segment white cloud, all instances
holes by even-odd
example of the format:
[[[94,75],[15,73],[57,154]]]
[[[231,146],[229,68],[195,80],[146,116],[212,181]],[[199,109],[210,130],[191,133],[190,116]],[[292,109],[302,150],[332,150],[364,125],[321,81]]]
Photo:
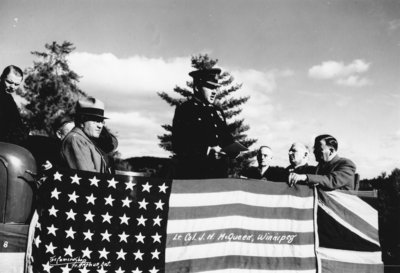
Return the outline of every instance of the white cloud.
[[[371,84],[371,82],[370,80],[366,78],[362,78],[356,75],[352,75],[345,78],[341,78],[337,79],[336,83],[340,85],[348,86],[353,87],[360,87],[365,86]]]
[[[70,55],[71,67],[78,72],[84,71],[85,73],[82,83],[89,82],[100,88],[104,88],[114,92],[122,92],[129,93],[133,90],[140,92],[146,92],[155,90],[161,90],[172,87],[178,84],[184,83],[187,78],[187,73],[191,70],[187,63],[190,63],[190,57],[180,57],[167,60],[159,58],[150,58],[139,56],[135,56],[125,59],[120,59],[110,53],[106,53],[98,55],[89,53],[74,53]]]
[[[96,94],[107,103],[110,110],[132,108],[130,102],[134,101],[146,100],[150,97],[155,96],[155,92],[172,90],[177,85],[184,85],[189,78],[188,73],[190,70],[190,57],[180,57],[166,60],[159,58],[150,58],[139,56],[135,56],[124,59],[118,58],[111,53],[97,54],[79,52],[71,54],[69,60],[72,67],[70,68],[82,76],[80,83],[82,90],[90,95]]]
[[[258,121],[262,115],[268,115],[274,111],[274,105],[271,104],[270,94],[276,90],[277,86],[276,77],[273,73],[269,72],[263,72],[251,69],[250,70],[232,71],[232,75],[234,75],[238,82],[243,83],[242,89],[239,91],[238,95],[243,96],[250,96],[250,99],[246,103],[246,107],[243,107],[243,114],[247,122]]]
[[[249,125],[250,129],[246,132],[249,137],[258,139],[258,142],[251,148],[255,149],[261,145],[268,145],[272,147],[275,153],[273,165],[287,166],[287,149],[293,135],[293,129],[295,125],[294,121],[289,119],[282,119],[279,114],[283,110],[281,104],[274,99],[274,94],[279,88],[279,82],[281,79],[293,76],[294,72],[290,70],[279,70],[275,69],[266,72],[254,70],[242,70],[232,71],[232,73],[239,82],[243,82],[243,86],[240,95],[249,95],[250,99],[243,107],[243,111],[241,117],[245,119],[245,123]]]
[[[388,27],[389,31],[393,31],[398,29],[400,26],[400,19],[396,19],[396,20],[389,21],[388,23]]]
[[[246,118],[250,119],[259,120],[275,111],[276,107],[276,104],[272,104],[270,95],[276,91],[278,85],[277,82],[278,78],[285,77],[291,77],[294,73],[290,70],[273,70],[265,72],[252,69],[242,70],[231,71],[237,81],[244,84],[243,85],[240,96],[251,96],[243,112]]]
[[[323,62],[321,65],[317,65],[310,68],[308,72],[309,77],[317,79],[334,80],[336,84],[354,87],[359,87],[371,84],[370,80],[364,77],[361,77],[360,74],[366,73],[370,67],[370,63],[367,63],[361,59],[357,59],[347,65],[342,62],[330,61]]]
[[[123,157],[140,156],[152,155],[153,156],[168,156],[168,153],[159,148],[157,136],[163,133],[163,130],[160,125],[160,121],[157,120],[156,115],[149,114],[144,111],[137,112],[133,111],[127,113],[111,112],[106,115],[110,118],[107,121],[107,126],[116,133],[119,141],[119,146],[118,150],[122,153]],[[172,110],[171,114],[167,115],[172,120]]]

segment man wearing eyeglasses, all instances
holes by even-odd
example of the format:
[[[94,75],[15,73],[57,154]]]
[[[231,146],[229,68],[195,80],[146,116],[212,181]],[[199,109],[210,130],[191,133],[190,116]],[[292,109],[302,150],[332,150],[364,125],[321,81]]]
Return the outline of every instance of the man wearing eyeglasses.
[[[96,172],[103,173],[110,173],[110,169],[102,151],[96,144],[96,139],[98,139],[103,129],[105,119],[107,119],[104,115],[104,103],[97,99],[90,97],[83,100],[79,100],[76,107],[75,126],[67,135],[63,140],[61,150],[61,155],[67,166],[73,169]]]
[[[0,142],[7,142],[16,144],[21,145],[27,140],[28,134],[26,127],[23,125],[19,111],[12,94],[18,89],[22,82],[23,78],[23,71],[19,67],[12,65],[8,65],[3,71],[0,77]]]
[[[320,135],[315,138],[314,149],[314,153],[316,160],[318,163],[315,174],[304,174],[290,173],[289,178],[289,185],[292,186],[300,182],[304,182],[310,185],[316,185],[325,190],[333,190],[337,189],[346,190],[354,190],[354,186],[356,167],[354,163],[350,160],[339,156],[337,152],[338,148],[338,142],[332,135]]]

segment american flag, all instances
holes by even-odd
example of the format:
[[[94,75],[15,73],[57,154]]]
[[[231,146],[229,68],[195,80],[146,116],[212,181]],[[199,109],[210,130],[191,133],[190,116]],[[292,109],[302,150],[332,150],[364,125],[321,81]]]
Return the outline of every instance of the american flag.
[[[144,177],[114,176],[71,170],[50,169],[44,174],[46,178],[39,190],[39,218],[35,232],[32,251],[33,267],[34,272],[79,272],[83,273],[96,272],[100,273],[111,272],[121,273],[128,272],[147,272],[156,273],[163,272],[165,251],[166,224],[168,212],[168,201],[171,185],[171,180],[149,179]]]

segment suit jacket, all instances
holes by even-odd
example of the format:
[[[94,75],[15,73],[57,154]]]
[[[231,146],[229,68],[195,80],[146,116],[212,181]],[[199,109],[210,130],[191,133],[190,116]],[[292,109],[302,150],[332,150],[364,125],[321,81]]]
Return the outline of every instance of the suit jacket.
[[[108,167],[103,157],[102,153],[84,132],[78,127],[74,127],[67,135],[62,142],[61,149],[61,155],[63,159],[67,166],[73,169],[96,172],[103,173],[108,173]]]
[[[268,167],[268,169],[263,173],[261,173],[259,168],[254,166],[252,166],[242,172],[240,175],[245,177],[247,178],[256,179],[267,180],[277,182],[286,182],[288,177],[287,178],[286,172],[283,168],[281,169],[274,167]]]
[[[176,107],[172,128],[172,149],[177,157],[177,178],[214,178],[227,176],[227,168],[226,159],[218,161],[207,155],[208,147],[217,146],[224,147],[234,142],[233,138],[228,129],[223,111],[219,108],[210,104],[206,104],[197,98],[194,97]]]
[[[306,164],[303,165],[296,168],[291,167],[293,166],[288,166],[286,169],[288,176],[290,172],[293,172],[299,174],[315,174],[316,172],[316,166],[311,166],[306,163]]]
[[[337,189],[348,190],[354,190],[355,184],[354,186],[356,168],[355,164],[351,160],[344,158],[342,158],[337,155],[330,161],[322,164],[318,164],[316,171],[316,174],[307,174],[308,180],[310,184],[318,184],[322,188],[326,190],[333,190]]]
[[[28,137],[28,132],[25,126],[23,125],[18,108],[11,94],[7,94],[4,90],[0,90],[0,142],[6,142],[13,143],[19,145],[23,145]]]

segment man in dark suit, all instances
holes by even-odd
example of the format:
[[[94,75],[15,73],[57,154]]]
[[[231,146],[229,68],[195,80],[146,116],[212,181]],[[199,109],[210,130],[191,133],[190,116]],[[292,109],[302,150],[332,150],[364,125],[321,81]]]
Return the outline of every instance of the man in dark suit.
[[[316,167],[308,165],[309,155],[309,150],[307,146],[302,143],[298,142],[294,142],[291,146],[288,153],[290,165],[286,168],[288,174],[293,172],[299,174],[308,174],[315,173]]]
[[[271,167],[270,165],[272,161],[273,155],[272,149],[268,146],[264,146],[266,145],[260,147],[257,153],[257,159],[258,165],[257,167],[253,166],[246,169],[239,175],[244,178],[259,179],[273,181],[287,181],[287,175],[285,176],[284,168],[280,169],[275,167]]]
[[[338,147],[338,142],[333,136],[327,135],[321,135],[315,138],[314,149],[314,155],[319,164],[318,165],[315,174],[301,174],[291,173],[289,176],[289,185],[292,186],[299,182],[304,182],[309,185],[315,185],[320,187],[325,190],[333,190],[337,189],[346,190],[354,190],[354,184],[356,168],[355,164],[350,160],[345,158],[339,157],[337,153]]]
[[[227,177],[228,159],[221,149],[234,142],[231,133],[229,132],[224,113],[220,108],[214,105],[220,85],[218,81],[222,69],[216,68],[192,71],[188,74],[193,78],[193,97],[184,102],[176,108],[172,128],[172,150],[176,154],[177,162],[175,178],[187,179],[218,178]]]
[[[0,142],[6,142],[13,143],[19,145],[24,145],[28,137],[28,130],[24,125],[21,119],[20,113],[15,101],[12,95],[18,88],[21,84],[23,79],[23,71],[19,67],[12,65],[8,65],[3,71],[0,77]]]

